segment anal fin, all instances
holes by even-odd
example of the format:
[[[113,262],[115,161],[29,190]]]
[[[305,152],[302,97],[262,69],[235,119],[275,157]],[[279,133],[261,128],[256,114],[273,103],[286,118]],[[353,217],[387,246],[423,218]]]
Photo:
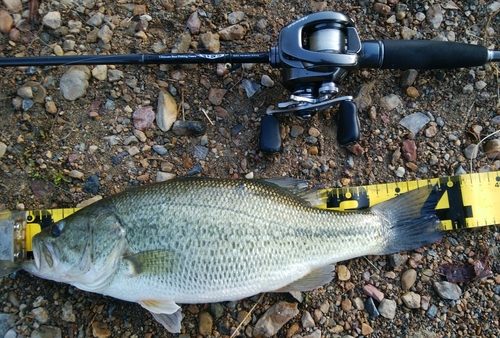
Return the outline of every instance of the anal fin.
[[[281,292],[304,291],[309,291],[320,287],[328,283],[333,279],[334,265],[328,265],[317,269],[313,270],[305,276],[274,292]]]
[[[174,301],[168,300],[156,300],[153,299],[149,300],[144,300],[138,301],[139,304],[150,312],[156,320],[164,326],[168,330],[173,333],[178,333],[180,332],[182,316],[181,309]]]

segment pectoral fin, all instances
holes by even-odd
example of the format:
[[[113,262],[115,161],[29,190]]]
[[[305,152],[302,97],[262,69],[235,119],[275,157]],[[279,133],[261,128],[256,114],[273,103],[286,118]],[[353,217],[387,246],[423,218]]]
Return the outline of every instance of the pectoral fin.
[[[327,266],[317,269],[311,271],[310,273],[303,277],[276,291],[277,292],[307,291],[309,291],[320,287],[330,282],[333,278],[334,265],[327,265]]]
[[[169,300],[157,300],[151,299],[149,300],[143,300],[138,302],[141,306],[150,311],[154,318],[160,323],[168,330],[173,333],[178,333],[180,332],[182,316],[181,312],[181,308],[173,301]]]
[[[132,277],[142,274],[147,274],[156,275],[167,274],[173,272],[175,261],[175,254],[172,252],[164,250],[153,250],[149,251],[146,251],[123,257],[123,261],[125,265],[125,274]]]

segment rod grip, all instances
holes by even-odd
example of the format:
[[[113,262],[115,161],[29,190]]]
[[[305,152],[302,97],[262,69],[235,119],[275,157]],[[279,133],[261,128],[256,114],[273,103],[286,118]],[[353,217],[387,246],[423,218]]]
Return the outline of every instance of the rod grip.
[[[383,56],[382,63],[380,68],[385,69],[444,69],[481,66],[488,62],[488,49],[483,46],[462,43],[430,40],[382,40],[383,48]]]

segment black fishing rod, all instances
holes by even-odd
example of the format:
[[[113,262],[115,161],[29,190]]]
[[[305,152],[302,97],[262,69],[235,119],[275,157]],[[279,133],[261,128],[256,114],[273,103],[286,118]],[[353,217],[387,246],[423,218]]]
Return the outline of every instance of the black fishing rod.
[[[277,109],[268,109],[261,122],[260,150],[268,152],[275,152],[281,150],[281,141],[278,119],[273,115],[280,114],[293,114],[301,119],[308,119],[320,110],[332,107],[335,103],[340,103],[338,114],[338,130],[337,139],[341,145],[350,145],[359,140],[360,133],[356,107],[351,96],[334,97],[338,90],[337,84],[352,71],[360,68],[389,69],[446,69],[481,66],[491,62],[500,62],[500,51],[490,50],[483,46],[462,43],[426,40],[385,40],[361,41],[353,21],[343,13],[328,11],[307,15],[285,27],[279,33],[278,46],[270,48],[269,52],[245,53],[214,53],[94,55],[0,58],[0,67],[123,64],[173,64],[228,63],[232,64],[247,63],[269,63],[272,67],[281,69],[283,86],[291,92],[290,101],[279,103]]]

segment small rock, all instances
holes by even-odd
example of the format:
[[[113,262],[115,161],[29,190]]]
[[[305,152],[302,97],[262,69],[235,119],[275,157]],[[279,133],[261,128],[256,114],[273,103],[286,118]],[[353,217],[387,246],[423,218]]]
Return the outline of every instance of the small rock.
[[[462,92],[465,94],[469,94],[473,92],[474,88],[472,84],[467,84],[467,85],[463,87]]]
[[[5,154],[7,149],[7,145],[5,143],[1,142],[0,143],[0,158],[2,158]]]
[[[201,25],[201,21],[199,17],[198,11],[196,11],[191,14],[186,23],[187,28],[188,28],[191,33],[191,34],[195,35],[199,34],[200,29]]]
[[[259,84],[247,79],[243,79],[241,83],[241,84],[245,90],[248,98],[250,98],[254,96],[256,92],[260,89],[260,85]]]
[[[492,2],[492,3],[488,5],[488,11],[492,13],[495,12],[499,11],[500,9],[500,3],[499,1],[496,1]]]
[[[49,12],[43,17],[42,22],[43,25],[48,27],[52,29],[55,29],[61,26],[61,15],[59,12],[55,11],[50,11],[52,12]]]
[[[161,145],[153,145],[152,148],[157,154],[161,155],[165,155],[168,151],[166,147]]]
[[[222,305],[219,303],[211,303],[210,306],[210,311],[214,318],[217,320],[221,317],[222,317],[224,313],[224,309]]]
[[[210,32],[200,34],[200,44],[207,50],[213,53],[218,53],[220,50],[220,43],[219,36],[218,34],[214,34]]]
[[[63,321],[70,322],[75,322],[76,320],[76,316],[73,311],[73,306],[68,300],[63,306],[61,310],[61,318]]]
[[[433,285],[434,288],[441,298],[449,300],[457,300],[461,297],[462,293],[462,291],[460,287],[456,284],[445,281],[440,281],[442,282],[434,282]]]
[[[155,181],[157,182],[161,182],[169,180],[175,178],[176,176],[175,174],[166,172],[159,171],[156,173],[156,177]]]
[[[237,40],[242,40],[246,33],[246,29],[241,25],[237,24],[229,26],[223,29],[218,32],[220,39],[228,41]]]
[[[294,138],[295,138],[299,136],[304,132],[304,128],[298,125],[294,125],[291,127],[290,136]]]
[[[436,317],[438,310],[437,306],[433,304],[432,304],[426,312],[427,313],[425,313],[428,318],[432,319]]]
[[[314,127],[310,127],[310,129],[308,131],[309,135],[315,137],[319,137],[321,135],[320,131],[316,128]]]
[[[464,156],[468,159],[474,159],[477,157],[479,149],[478,145],[474,144],[472,144],[470,145],[464,149]]]
[[[358,91],[358,92],[353,100],[357,107],[358,111],[362,111],[368,109],[372,104],[372,98],[370,94],[376,82],[372,81],[370,82],[362,85]]]
[[[344,265],[339,265],[336,270],[337,270],[337,275],[338,279],[342,281],[346,281],[350,279],[351,275],[349,269]]]
[[[430,120],[428,116],[420,112],[419,112],[408,115],[401,120],[399,124],[406,128],[411,132],[416,135],[426,124],[430,122]]]
[[[113,69],[108,69],[108,81],[110,82],[114,82],[118,81],[124,77],[123,72],[124,71]]]
[[[185,136],[189,135],[200,136],[204,134],[206,130],[206,125],[199,121],[184,121],[178,120],[173,123],[172,129],[173,133],[178,136]]]
[[[224,96],[227,92],[227,90],[226,89],[218,88],[211,88],[209,92],[208,99],[211,103],[218,106],[222,104],[222,101]]]
[[[275,83],[269,76],[265,74],[265,75],[262,76],[261,80],[261,84],[265,87],[274,87]]]
[[[411,86],[409,86],[406,90],[406,92],[409,97],[416,98],[419,96],[419,92],[418,91],[415,87]]]
[[[385,96],[380,99],[380,106],[387,112],[388,112],[396,108],[401,105],[401,100],[397,95],[393,94],[388,94],[390,95]]]
[[[417,274],[415,269],[408,269],[410,270],[406,270],[402,275],[401,279],[402,289],[405,290],[409,290],[414,284],[416,280]]]
[[[372,297],[368,297],[364,303],[364,307],[369,314],[370,318],[372,318],[374,319],[380,316],[380,313],[377,308]]]
[[[17,95],[25,99],[29,99],[33,98],[33,91],[31,86],[22,86],[24,87],[20,87],[17,91]]]
[[[156,115],[156,122],[159,129],[165,132],[169,131],[176,120],[178,111],[177,108],[177,104],[174,98],[167,92],[160,91],[158,98],[158,109]]]
[[[147,137],[145,133],[144,132],[137,129],[134,129],[133,132],[134,136],[141,142],[143,143],[147,141]]]
[[[147,106],[138,109],[134,111],[133,116],[134,123],[134,127],[139,130],[143,131],[149,128],[153,125],[153,121],[155,120],[155,114],[153,110],[153,107],[149,106]]]
[[[289,303],[281,301],[274,305],[269,308],[259,319],[255,325],[253,333],[253,337],[258,338],[265,337],[269,337],[275,335],[279,331],[281,327],[291,319],[296,316],[299,312],[297,308],[298,303]]]
[[[479,81],[475,83],[475,87],[477,90],[481,90],[485,88],[487,85],[487,83],[481,80],[482,81]]]
[[[4,5],[5,5],[9,12],[13,13],[17,13],[21,12],[23,8],[21,0],[3,0]]]
[[[425,131],[425,133],[426,137],[430,138],[435,137],[438,131],[437,127],[435,123],[436,122],[431,122],[435,124],[433,124],[428,127]]]
[[[85,183],[83,187],[83,191],[86,193],[97,195],[99,191],[100,186],[100,182],[98,176],[96,175],[91,175],[87,180]]]
[[[127,149],[127,153],[128,152],[130,156],[134,156],[140,153],[140,152],[139,148],[135,146],[131,146],[131,147]]]
[[[411,162],[415,161],[417,157],[417,148],[414,140],[407,140],[409,139],[402,141],[401,153],[404,158],[408,161]]]
[[[70,177],[78,179],[82,179],[84,176],[85,175],[81,172],[77,170],[71,170],[69,174]]]
[[[204,311],[199,314],[198,318],[199,324],[198,328],[198,332],[202,335],[206,336],[211,335],[212,331],[213,321],[213,319],[210,313]]]
[[[96,321],[92,323],[92,331],[93,337],[98,338],[106,338],[110,336],[111,336],[111,332],[108,328],[106,323],[104,322],[98,322]]]
[[[301,321],[303,329],[304,328],[311,328],[315,326],[315,324],[314,320],[311,315],[310,312],[306,311],[304,311],[302,315]]]
[[[59,327],[55,327],[43,325],[40,326],[40,327],[32,331],[30,338],[60,338],[62,337],[62,333],[60,328]]]
[[[372,334],[374,331],[372,327],[367,324],[363,322],[361,325],[361,333],[365,336]]]
[[[388,319],[394,319],[395,317],[397,305],[395,300],[383,299],[380,303],[379,307],[378,308],[379,314]]]
[[[97,65],[93,68],[92,72],[92,76],[98,80],[103,81],[104,81],[107,79],[108,73],[108,69],[107,65]]]
[[[426,18],[431,28],[435,29],[439,28],[443,20],[443,13],[440,4],[435,4],[431,6],[430,6],[426,13]]]
[[[101,27],[102,28],[98,31],[97,36],[100,40],[101,39],[103,43],[108,44],[110,43],[112,39],[113,33],[111,29],[108,25],[105,25]]]
[[[350,299],[348,297],[341,302],[341,307],[344,312],[348,312],[352,310],[352,303]]]
[[[89,25],[95,27],[99,27],[103,24],[104,20],[104,14],[98,11],[95,11],[91,18],[86,22],[88,26]]]
[[[407,88],[413,85],[415,81],[418,74],[418,72],[414,69],[411,69],[404,71],[401,75],[400,83],[401,87],[406,88]]]
[[[379,302],[381,302],[384,298],[384,294],[371,284],[367,284],[363,286],[363,292],[368,296],[373,298]]]
[[[73,66],[68,69],[63,75],[60,80],[59,86],[62,93],[65,99],[72,101],[84,96],[89,85],[88,81],[90,78],[90,73],[89,69],[85,66]]]
[[[390,265],[393,267],[398,267],[405,263],[405,261],[409,258],[405,255],[403,255],[399,253],[397,253],[390,256]]]
[[[244,12],[240,11],[234,11],[236,12],[231,12],[228,16],[228,22],[230,25],[234,25],[242,21],[243,20],[245,15]]]
[[[364,304],[361,298],[360,297],[356,297],[355,299],[354,297],[354,304],[357,310],[363,311],[364,309]]]
[[[421,296],[418,294],[414,292],[407,292],[401,297],[404,303],[408,308],[412,309],[416,309],[420,308]]]
[[[31,313],[34,317],[36,321],[42,324],[47,322],[49,318],[49,315],[46,309],[42,307],[37,307],[32,310]]]
[[[395,171],[395,175],[400,178],[403,178],[405,176],[405,172],[406,172],[404,167],[398,167]]]

